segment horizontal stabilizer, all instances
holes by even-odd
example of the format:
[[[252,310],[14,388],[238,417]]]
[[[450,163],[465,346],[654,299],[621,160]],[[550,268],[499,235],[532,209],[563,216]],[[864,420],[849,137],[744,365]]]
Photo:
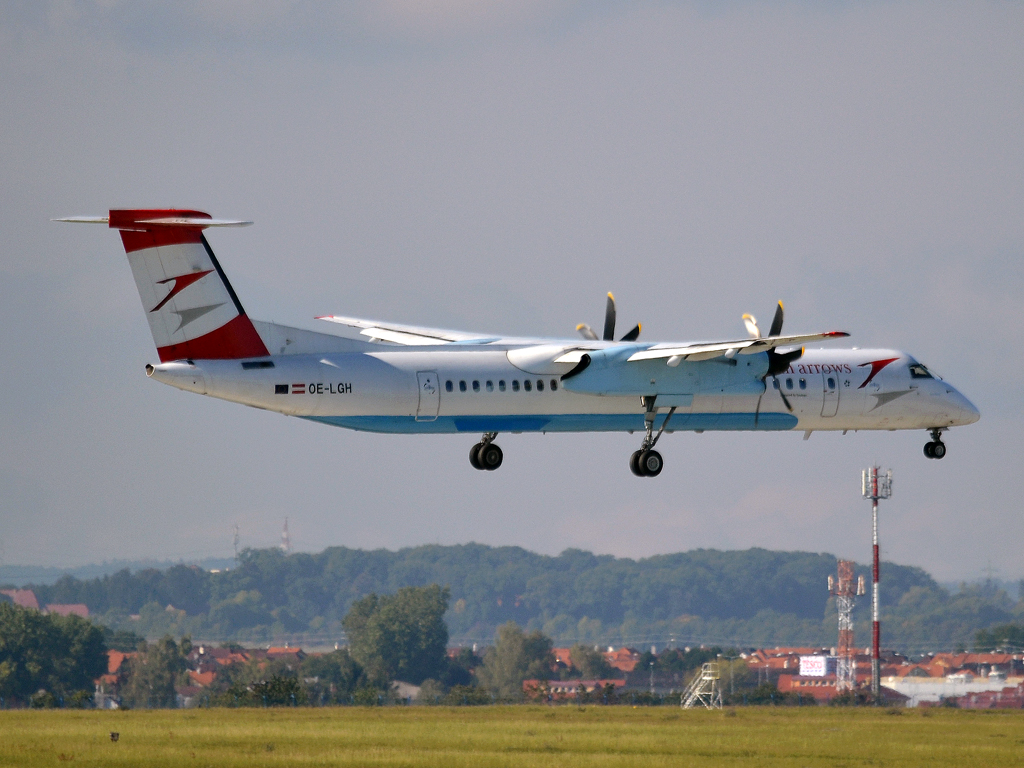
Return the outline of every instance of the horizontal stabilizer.
[[[239,227],[252,225],[253,221],[230,220],[194,217],[160,217],[162,218],[143,219],[120,223],[115,222],[111,227],[116,228],[131,228],[135,225],[196,228],[219,227]],[[106,216],[76,216],[50,219],[55,222],[76,223],[89,223],[110,224],[110,218]]]

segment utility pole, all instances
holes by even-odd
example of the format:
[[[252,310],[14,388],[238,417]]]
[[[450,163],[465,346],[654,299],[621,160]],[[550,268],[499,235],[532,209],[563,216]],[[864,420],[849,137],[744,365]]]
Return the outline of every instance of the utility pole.
[[[730,695],[734,695],[735,691],[734,686],[734,680],[733,661],[740,657],[735,655],[728,655],[718,654],[718,657],[726,660],[729,662],[730,680]]]
[[[887,499],[891,498],[892,480],[892,469],[883,471],[878,467],[874,466],[862,472],[862,496],[872,501],[873,559],[872,625],[872,694],[876,704],[880,703],[880,633],[879,610],[879,579],[878,504],[879,499]]]

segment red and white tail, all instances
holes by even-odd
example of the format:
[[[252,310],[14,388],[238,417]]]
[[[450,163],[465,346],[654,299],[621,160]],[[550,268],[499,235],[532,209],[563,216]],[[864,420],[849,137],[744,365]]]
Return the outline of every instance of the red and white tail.
[[[166,209],[148,210],[110,210],[108,227],[119,230],[161,362],[183,359],[230,359],[267,356],[269,351],[245,312],[203,234],[205,228],[213,226],[239,226],[251,223],[217,220],[200,211]]]

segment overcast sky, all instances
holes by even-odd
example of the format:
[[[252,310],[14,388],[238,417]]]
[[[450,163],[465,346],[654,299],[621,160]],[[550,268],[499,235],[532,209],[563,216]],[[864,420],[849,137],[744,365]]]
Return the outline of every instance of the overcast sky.
[[[0,562],[67,566],[113,558],[230,556],[235,523],[243,546],[275,545],[287,515],[295,548],[387,547],[476,541],[556,553],[569,546],[633,557],[704,547],[827,551],[866,562],[870,556],[870,504],[860,499],[859,470],[875,461],[895,471],[895,496],[881,508],[883,557],[924,567],[940,578],[1024,577],[1022,352],[1019,345],[1024,284],[1024,5],[1018,3],[636,3],[421,0],[327,4],[307,2],[30,1],[0,4],[0,360]],[[949,433],[943,462],[924,458],[925,433],[706,434],[678,433],[661,440],[667,470],[656,480],[633,478],[626,465],[638,435],[502,435],[505,463],[495,474],[473,471],[466,456],[476,436],[379,436],[340,430],[180,392],[144,377],[156,353],[118,236],[105,228],[51,224],[50,217],[168,205],[256,221],[250,229],[213,231],[208,237],[251,316],[316,329],[315,314],[333,313],[508,334],[571,335],[577,322],[601,323],[605,291],[615,291],[623,328],[643,320],[645,339],[735,337],[744,311],[770,318],[774,301],[785,299],[789,332],[847,329],[853,345],[907,350],[954,384],[982,410],[981,422]]]

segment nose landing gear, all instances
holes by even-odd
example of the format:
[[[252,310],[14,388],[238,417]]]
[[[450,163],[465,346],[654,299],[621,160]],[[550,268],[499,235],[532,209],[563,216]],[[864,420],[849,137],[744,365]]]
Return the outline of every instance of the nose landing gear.
[[[497,432],[489,432],[484,434],[480,442],[476,444],[471,448],[469,457],[471,465],[476,469],[493,471],[500,467],[503,460],[503,451],[492,441],[497,437]]]
[[[930,430],[932,441],[925,444],[924,449],[925,456],[931,459],[942,459],[946,454],[946,447],[941,438],[941,430],[937,428]]]
[[[640,449],[636,451],[630,456],[629,463],[630,469],[634,475],[642,477],[655,477],[660,474],[664,466],[661,454],[654,449],[676,409],[674,406],[670,409],[657,434],[653,435],[653,429],[656,412],[654,405],[656,396],[644,396],[642,400],[646,409],[645,416],[645,427],[646,433]]]

